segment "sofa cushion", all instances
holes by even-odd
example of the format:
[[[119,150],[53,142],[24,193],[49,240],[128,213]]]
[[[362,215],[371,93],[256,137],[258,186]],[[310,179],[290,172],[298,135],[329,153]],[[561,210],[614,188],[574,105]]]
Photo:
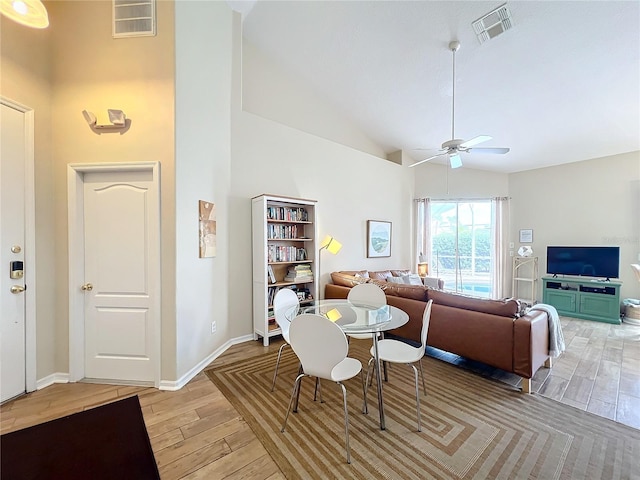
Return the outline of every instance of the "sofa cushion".
[[[374,279],[381,280],[385,281],[387,277],[389,277],[393,276],[390,270],[386,270],[382,271],[369,271],[369,278]]]
[[[391,270],[391,274],[395,277],[401,277],[405,275],[411,274],[411,271],[409,270]]]
[[[519,302],[513,299],[507,300],[497,300],[474,298],[462,295],[430,289],[428,291],[427,298],[433,300],[434,304],[442,305],[474,311],[514,318],[517,317],[520,309]]]
[[[369,281],[381,287],[384,291],[386,295],[402,297],[423,301],[427,301],[427,288],[423,286],[418,286],[402,284],[396,284],[382,280],[372,279]]]
[[[366,278],[369,278],[369,274],[368,270],[359,270],[355,271],[341,271],[338,273],[342,273],[347,275],[358,276]]]
[[[351,287],[362,283],[366,283],[370,281],[368,277],[352,275],[346,272],[332,272],[331,276],[333,284],[342,286]]]

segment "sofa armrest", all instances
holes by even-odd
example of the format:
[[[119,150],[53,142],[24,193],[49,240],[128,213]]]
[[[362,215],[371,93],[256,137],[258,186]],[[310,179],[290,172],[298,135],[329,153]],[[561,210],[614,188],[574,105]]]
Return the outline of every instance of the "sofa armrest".
[[[351,288],[339,285],[331,284],[325,284],[325,292],[324,299],[346,299]]]
[[[514,320],[514,340],[513,363],[514,373],[526,378],[531,378],[540,367],[544,365],[549,356],[549,345],[548,318],[546,312],[542,311],[535,311]]]

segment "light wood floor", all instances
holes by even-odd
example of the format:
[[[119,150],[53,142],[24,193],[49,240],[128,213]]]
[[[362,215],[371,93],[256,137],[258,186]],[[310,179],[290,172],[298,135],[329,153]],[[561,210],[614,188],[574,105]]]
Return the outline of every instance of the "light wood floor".
[[[113,386],[83,383],[54,385],[6,403],[0,407],[0,432],[6,433],[136,394],[140,399],[145,420],[162,479],[284,479],[283,475],[244,421],[214,385],[201,373],[178,392],[159,391],[152,388]],[[640,327],[625,324],[616,326],[566,318],[561,319],[568,349],[550,371],[543,368],[534,378],[533,389],[540,394],[640,429]],[[215,361],[213,366],[276,350],[282,341],[263,347],[261,342],[248,342],[231,348]],[[502,372],[486,369],[480,373],[511,383],[515,379]],[[468,367],[463,359],[442,356],[444,360]]]

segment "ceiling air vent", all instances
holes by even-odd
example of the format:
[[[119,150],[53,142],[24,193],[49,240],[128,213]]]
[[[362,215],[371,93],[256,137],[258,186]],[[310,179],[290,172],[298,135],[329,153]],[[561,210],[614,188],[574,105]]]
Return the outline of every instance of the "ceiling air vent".
[[[512,27],[512,22],[509,10],[506,4],[504,4],[472,23],[475,32],[481,44],[482,43],[496,37]]]
[[[155,0],[113,0],[113,38],[122,38],[142,36],[155,36],[156,32],[156,17]]]

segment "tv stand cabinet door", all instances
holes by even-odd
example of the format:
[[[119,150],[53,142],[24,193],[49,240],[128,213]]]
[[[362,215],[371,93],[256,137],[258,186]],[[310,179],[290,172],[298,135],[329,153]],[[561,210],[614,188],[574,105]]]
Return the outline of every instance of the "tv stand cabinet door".
[[[620,312],[619,313],[620,308],[615,296],[609,295],[598,294],[580,293],[580,305],[579,312],[583,314],[609,318],[613,320],[619,320]]]
[[[568,313],[576,312],[576,292],[572,291],[563,291],[559,290],[545,289],[543,302],[555,306],[558,311]]]

